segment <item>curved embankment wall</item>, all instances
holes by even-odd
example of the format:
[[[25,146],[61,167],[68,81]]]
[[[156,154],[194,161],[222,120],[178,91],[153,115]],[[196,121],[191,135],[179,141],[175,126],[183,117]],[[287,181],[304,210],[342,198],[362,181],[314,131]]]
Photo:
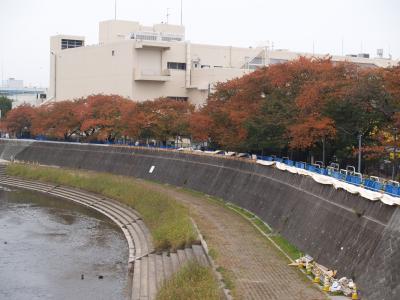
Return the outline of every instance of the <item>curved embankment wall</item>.
[[[35,162],[43,164],[108,172],[152,180],[192,189],[223,198],[255,213],[301,250],[311,255],[321,264],[339,270],[339,275],[354,277],[360,288],[365,299],[400,299],[400,212],[398,206],[388,206],[379,201],[374,202],[341,190],[336,190],[331,186],[318,184],[310,177],[293,174],[242,160],[236,160],[219,157],[149,149],[78,144],[0,140],[0,157],[7,160],[13,153],[16,160]],[[149,172],[154,165],[154,172]]]

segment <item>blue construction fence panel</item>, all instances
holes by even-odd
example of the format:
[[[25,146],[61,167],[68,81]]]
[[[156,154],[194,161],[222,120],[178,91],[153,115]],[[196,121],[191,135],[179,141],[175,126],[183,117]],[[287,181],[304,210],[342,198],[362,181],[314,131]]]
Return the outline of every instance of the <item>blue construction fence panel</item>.
[[[364,179],[360,176],[351,175],[342,173],[331,169],[323,168],[303,162],[299,162],[288,159],[284,159],[271,156],[257,156],[258,159],[269,161],[273,161],[282,162],[290,166],[294,166],[298,168],[309,170],[311,172],[324,175],[329,176],[342,181],[358,186],[363,186],[367,189],[374,191],[382,191],[390,195],[400,197],[400,187],[389,183],[384,184],[374,180],[370,179]]]
[[[346,175],[345,181],[348,183],[353,184],[359,186],[363,183],[362,178],[360,176]]]
[[[381,191],[383,187],[382,183],[369,179],[365,179],[364,182],[364,187],[370,190],[377,191]]]
[[[386,184],[385,187],[384,191],[388,194],[389,194],[393,196],[400,196],[400,187],[398,186],[397,186],[390,184]]]

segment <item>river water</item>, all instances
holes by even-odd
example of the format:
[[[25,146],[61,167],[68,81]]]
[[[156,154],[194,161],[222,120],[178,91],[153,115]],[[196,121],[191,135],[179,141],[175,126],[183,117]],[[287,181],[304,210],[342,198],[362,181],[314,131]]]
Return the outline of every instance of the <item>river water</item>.
[[[8,191],[0,189],[0,299],[86,299],[126,299],[128,291],[128,272],[127,268],[128,252],[127,243],[120,229],[107,218],[96,212],[72,202],[46,196],[36,193],[18,190]]]

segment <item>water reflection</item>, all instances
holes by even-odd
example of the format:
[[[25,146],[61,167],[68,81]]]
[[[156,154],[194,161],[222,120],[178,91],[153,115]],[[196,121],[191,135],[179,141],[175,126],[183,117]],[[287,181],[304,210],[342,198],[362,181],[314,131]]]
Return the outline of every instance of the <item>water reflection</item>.
[[[37,193],[22,191],[8,191],[0,190],[0,299],[122,299],[126,298],[128,284],[127,272],[127,264],[128,254],[126,241],[122,233],[117,226],[104,216],[95,211],[66,200],[57,199]],[[103,275],[103,279],[98,278]]]

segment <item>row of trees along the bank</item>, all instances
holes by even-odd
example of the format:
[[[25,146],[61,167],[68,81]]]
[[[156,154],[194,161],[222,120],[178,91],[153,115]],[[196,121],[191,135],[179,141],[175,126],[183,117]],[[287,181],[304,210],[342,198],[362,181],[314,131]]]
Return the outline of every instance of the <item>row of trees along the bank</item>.
[[[324,152],[327,162],[336,159],[344,164],[355,163],[359,138],[362,137],[363,159],[370,162],[365,166],[378,171],[385,167],[384,161],[396,160],[394,153],[399,146],[397,137],[400,127],[400,67],[386,68],[361,68],[354,64],[333,62],[329,59],[301,59],[260,69],[248,75],[217,85],[204,106],[197,109],[185,102],[163,99],[138,103],[113,95],[95,95],[82,99],[52,103],[35,108],[24,105],[10,111],[2,123],[2,129],[18,136],[35,136],[42,135],[52,138],[68,140],[75,136],[85,141],[126,139],[135,141],[153,139],[165,144],[167,140],[185,136],[195,142],[207,142],[213,148],[288,156],[297,160],[309,160],[311,156],[321,161]]]

